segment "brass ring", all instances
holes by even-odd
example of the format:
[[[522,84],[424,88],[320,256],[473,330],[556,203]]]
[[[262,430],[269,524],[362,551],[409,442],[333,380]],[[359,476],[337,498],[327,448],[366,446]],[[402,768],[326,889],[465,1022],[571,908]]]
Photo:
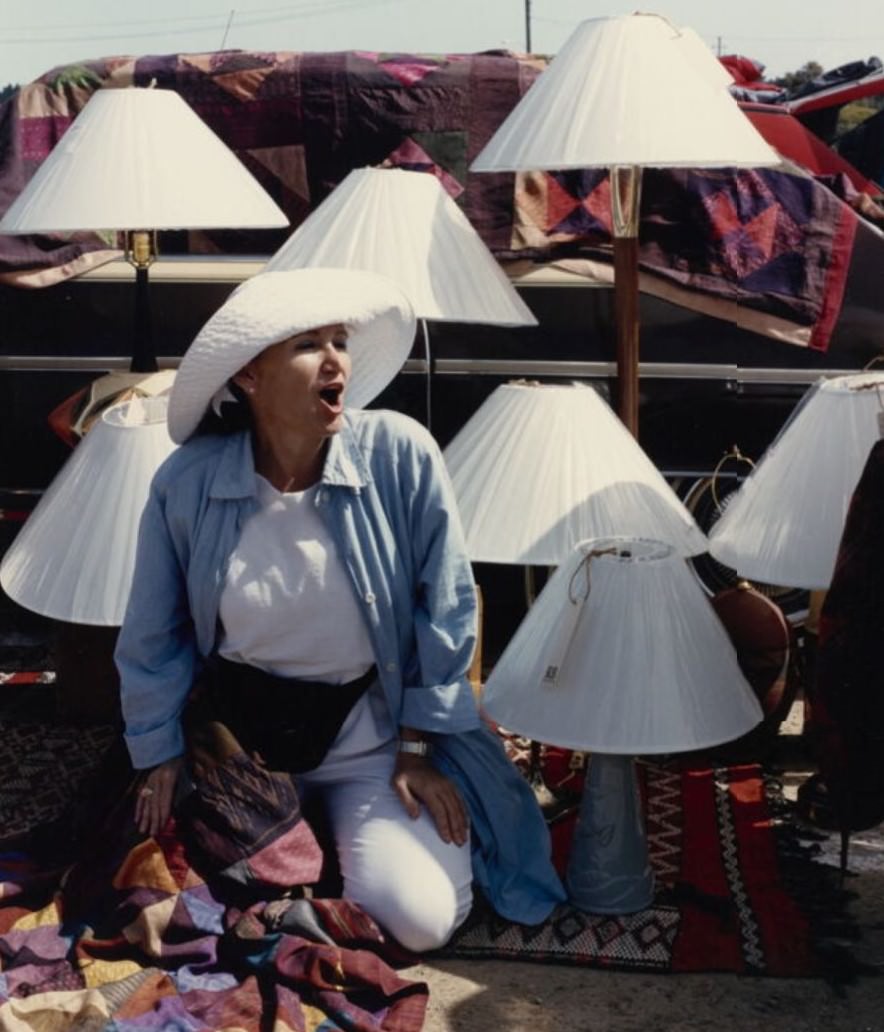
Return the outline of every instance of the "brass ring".
[[[742,454],[738,446],[734,444],[731,449],[723,454],[716,466],[710,478],[710,491],[713,502],[717,511],[720,513],[722,509],[721,500],[718,495],[717,486],[718,480],[723,466],[729,460],[745,463],[752,469],[754,469],[755,463],[748,457]]]

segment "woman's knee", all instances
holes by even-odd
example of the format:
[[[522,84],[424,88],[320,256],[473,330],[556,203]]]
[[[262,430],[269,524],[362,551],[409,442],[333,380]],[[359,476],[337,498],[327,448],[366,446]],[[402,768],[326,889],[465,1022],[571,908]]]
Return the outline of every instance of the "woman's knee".
[[[471,850],[468,843],[460,847],[443,841],[426,810],[416,820],[409,817],[387,780],[380,784],[371,784],[369,802],[361,801],[358,784],[351,783],[334,793],[331,809],[346,898],[357,903],[404,946],[417,952],[437,948],[445,943],[468,914],[472,900]]]
[[[383,891],[360,891],[355,887],[345,887],[345,895],[358,903],[405,948],[418,953],[436,949],[445,945],[468,914],[473,899],[470,886],[458,889],[449,881],[434,885],[413,883],[404,885],[400,880],[397,885],[388,885]]]

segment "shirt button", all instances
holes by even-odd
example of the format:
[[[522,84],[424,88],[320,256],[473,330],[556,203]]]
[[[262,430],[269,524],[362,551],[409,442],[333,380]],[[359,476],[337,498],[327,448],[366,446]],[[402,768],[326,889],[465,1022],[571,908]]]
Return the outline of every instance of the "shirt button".
[[[370,591],[365,593],[364,599],[367,604],[373,604],[376,600],[376,595]]]
[[[391,661],[386,664],[386,670],[389,672],[394,672],[397,667],[397,663]]]

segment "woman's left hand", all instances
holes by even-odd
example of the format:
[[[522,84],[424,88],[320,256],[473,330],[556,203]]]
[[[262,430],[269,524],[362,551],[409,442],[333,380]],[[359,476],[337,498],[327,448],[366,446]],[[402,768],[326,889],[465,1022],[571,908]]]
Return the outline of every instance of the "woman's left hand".
[[[466,807],[455,785],[435,768],[429,760],[423,757],[399,753],[392,779],[392,784],[409,815],[415,820],[419,815],[421,803],[427,808],[443,841],[461,846],[468,841],[468,817]]]

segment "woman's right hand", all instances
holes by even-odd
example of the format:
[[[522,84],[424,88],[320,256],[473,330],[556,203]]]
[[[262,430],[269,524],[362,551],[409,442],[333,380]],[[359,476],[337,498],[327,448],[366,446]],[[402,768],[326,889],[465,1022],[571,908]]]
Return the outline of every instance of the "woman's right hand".
[[[149,772],[142,786],[138,791],[135,810],[135,821],[141,834],[155,836],[166,824],[171,813],[176,784],[183,765],[183,757],[179,756],[158,765]]]

